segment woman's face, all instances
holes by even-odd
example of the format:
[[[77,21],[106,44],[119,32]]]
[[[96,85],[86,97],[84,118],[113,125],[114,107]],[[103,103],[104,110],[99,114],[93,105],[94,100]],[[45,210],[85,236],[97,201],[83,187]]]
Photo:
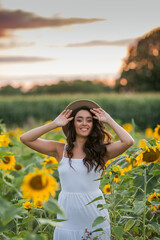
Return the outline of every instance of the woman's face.
[[[86,110],[81,110],[75,115],[74,122],[75,130],[77,135],[86,137],[87,136],[89,135],[93,127],[93,118],[90,112]]]

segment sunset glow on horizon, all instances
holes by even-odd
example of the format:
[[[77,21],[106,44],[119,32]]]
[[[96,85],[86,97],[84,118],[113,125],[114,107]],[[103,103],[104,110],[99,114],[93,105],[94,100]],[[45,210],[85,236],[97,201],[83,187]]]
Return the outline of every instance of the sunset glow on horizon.
[[[132,3],[126,0],[114,1],[103,0],[99,1],[93,0],[83,1],[72,1],[74,0],[65,1],[61,0],[57,1],[50,0],[34,2],[30,0],[26,1],[22,0],[0,0],[0,87],[7,84],[11,84],[16,87],[23,85],[26,89],[31,87],[34,84],[50,84],[55,83],[59,80],[72,80],[76,78],[84,80],[94,80],[98,79],[105,82],[110,86],[114,84],[114,79],[119,75],[123,59],[126,57],[128,46],[135,41],[135,39],[145,34],[154,28],[159,27],[159,8],[160,4],[158,0],[140,1],[136,0]]]

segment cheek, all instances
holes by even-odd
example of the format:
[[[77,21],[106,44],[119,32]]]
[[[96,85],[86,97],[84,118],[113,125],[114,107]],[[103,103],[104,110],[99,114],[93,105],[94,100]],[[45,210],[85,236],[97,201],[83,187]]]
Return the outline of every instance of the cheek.
[[[93,128],[93,121],[90,125],[91,131]]]
[[[79,123],[77,122],[74,123],[74,124],[76,130],[79,126]]]

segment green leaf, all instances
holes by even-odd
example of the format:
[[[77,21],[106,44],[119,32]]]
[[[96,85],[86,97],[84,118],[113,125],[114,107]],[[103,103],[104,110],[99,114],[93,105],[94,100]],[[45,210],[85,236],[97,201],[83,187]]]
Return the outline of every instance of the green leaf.
[[[20,208],[16,208],[13,206],[12,206],[6,210],[4,215],[3,216],[3,220],[2,221],[4,225],[5,223],[5,225],[11,221],[13,219],[17,217],[19,218],[19,217],[18,213],[19,215],[22,211],[22,209]]]
[[[133,227],[132,230],[133,231],[137,233],[138,235],[139,233],[139,229],[137,227]]]
[[[101,228],[99,228],[95,230],[90,233],[101,231],[105,231]]]
[[[102,216],[98,216],[100,217],[97,217],[94,221],[92,225],[92,227],[94,227],[99,224],[104,223],[102,222],[106,221],[106,218]]]
[[[155,231],[156,233],[160,234],[160,230],[159,226],[156,222],[152,222],[154,223],[148,224],[148,227]]]
[[[65,217],[65,213],[63,209],[59,206],[57,200],[53,198],[50,198],[47,203],[46,201],[43,205],[44,209],[51,213],[57,214],[57,213],[64,217]]]
[[[123,227],[121,226],[115,226],[117,227],[113,227],[113,231],[115,235],[116,238],[117,236],[117,239],[122,239],[123,233]]]
[[[156,169],[158,170],[153,170],[152,173],[153,177],[154,176],[160,175],[160,169]]]
[[[100,196],[96,198],[87,204],[86,205],[92,204],[91,203],[96,201],[99,200],[103,200],[103,198],[104,197]]]
[[[57,226],[61,226],[62,224],[56,221],[53,221],[49,219],[37,218],[37,222],[38,221],[43,225],[49,224],[50,225],[54,227]]]
[[[134,212],[134,210],[130,208],[120,208],[119,210],[126,212]]]
[[[144,177],[142,176],[136,176],[136,177],[133,182],[134,186],[139,187],[143,186],[142,187],[143,189],[144,183]]]
[[[148,176],[148,180],[151,179],[148,183],[147,186],[147,194],[151,193],[155,187],[157,183],[158,177],[156,176],[155,175],[152,179],[150,174],[150,179]]]
[[[44,240],[44,238],[39,234],[30,234],[24,239],[27,240]]]
[[[156,146],[156,139],[152,138],[154,139],[149,140],[148,143],[152,146]]]
[[[134,205],[135,214],[140,215],[144,210],[144,205],[143,201],[136,201],[132,204]]]
[[[124,232],[126,232],[130,230],[132,228],[136,221],[132,219],[129,219],[126,223],[124,227]]]

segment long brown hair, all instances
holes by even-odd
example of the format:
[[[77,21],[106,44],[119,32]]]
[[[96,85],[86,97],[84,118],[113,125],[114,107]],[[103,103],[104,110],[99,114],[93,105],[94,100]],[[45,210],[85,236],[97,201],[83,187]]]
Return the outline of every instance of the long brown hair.
[[[106,145],[110,144],[113,136],[108,132],[105,129],[105,128],[104,124],[93,118],[93,127],[90,134],[87,139],[84,145],[83,150],[86,155],[84,159],[83,160],[84,165],[88,168],[88,172],[90,172],[93,168],[95,165],[95,173],[99,167],[101,167],[100,168],[99,172],[102,168],[103,170],[107,167],[105,167],[105,162],[104,157],[107,151],[106,149]],[[72,168],[71,163],[71,159],[73,155],[72,151],[74,147],[74,143],[76,139],[76,132],[74,124],[74,118],[68,123],[67,142],[67,146],[66,150],[69,158],[69,163]],[[71,117],[75,117],[76,114],[81,110],[86,110],[90,112],[92,116],[96,116],[89,110],[91,109],[86,106],[84,106],[74,110],[70,116]],[[105,138],[106,134],[108,138],[107,142],[105,142]]]

